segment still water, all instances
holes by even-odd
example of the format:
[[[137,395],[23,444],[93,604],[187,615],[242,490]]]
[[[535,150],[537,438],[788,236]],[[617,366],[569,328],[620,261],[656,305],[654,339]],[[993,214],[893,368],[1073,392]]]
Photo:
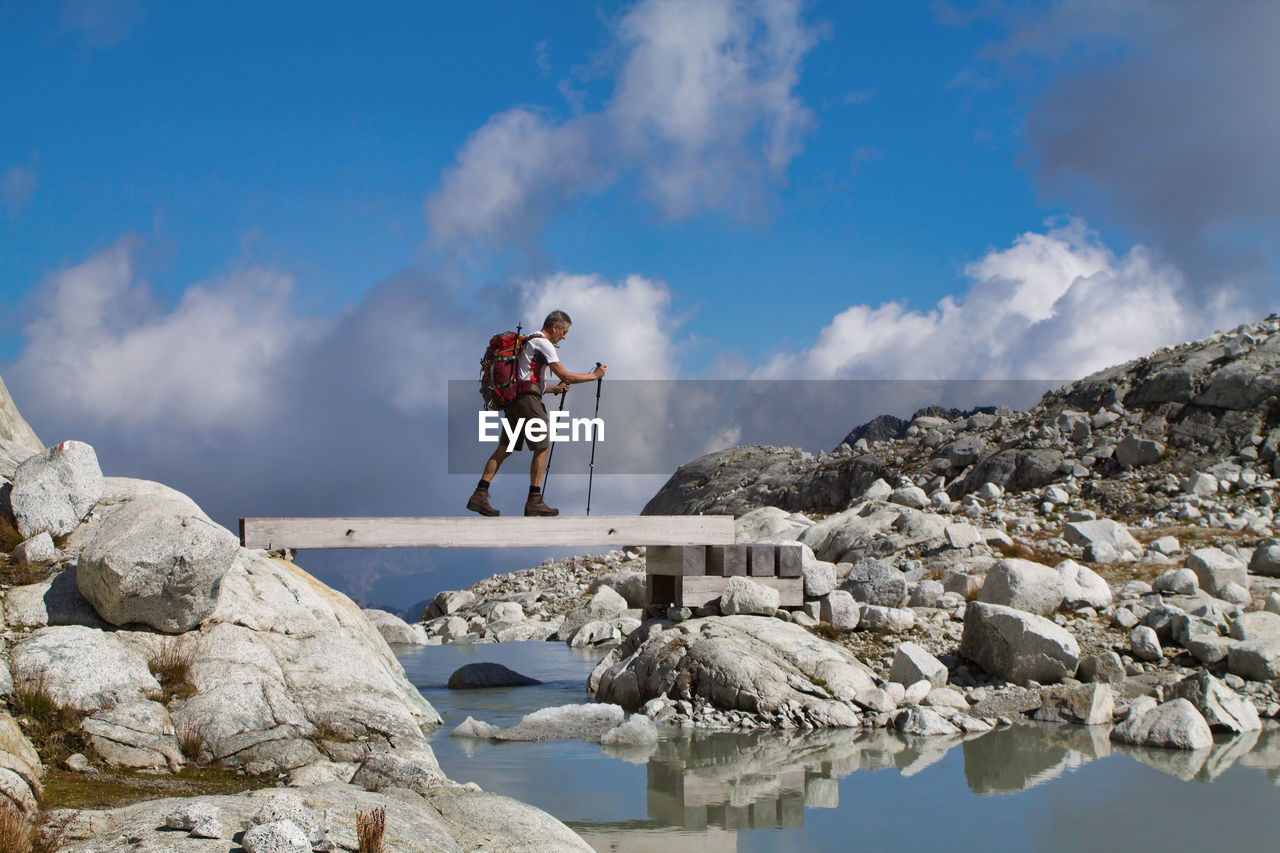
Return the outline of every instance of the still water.
[[[693,734],[660,726],[657,748],[611,748],[582,742],[492,743],[449,737],[449,732],[469,715],[506,728],[537,708],[588,701],[584,681],[602,653],[570,649],[562,643],[544,642],[402,648],[400,657],[409,677],[446,720],[430,742],[448,776],[536,805],[570,825],[598,851],[682,853],[689,851],[999,850],[1070,851],[1083,849],[1137,851],[1276,850],[1280,843],[1280,728],[1271,723],[1260,733],[1218,739],[1213,749],[1194,753],[1114,746],[1105,729],[1046,724],[1017,726],[967,738],[907,739],[882,732],[830,731],[801,734]],[[447,690],[447,677],[462,664],[493,661],[545,682],[540,686],[468,691]]]

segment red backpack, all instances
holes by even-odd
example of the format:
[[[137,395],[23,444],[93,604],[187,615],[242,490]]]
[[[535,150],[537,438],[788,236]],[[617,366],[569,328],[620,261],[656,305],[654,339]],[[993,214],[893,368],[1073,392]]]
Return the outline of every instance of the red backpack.
[[[527,341],[534,337],[543,336],[539,331],[527,336],[521,335],[518,331],[495,334],[490,340],[481,363],[480,393],[488,410],[500,410],[521,394],[531,392],[541,393],[542,389],[538,380],[539,372],[533,364],[530,381],[517,379],[518,357]]]

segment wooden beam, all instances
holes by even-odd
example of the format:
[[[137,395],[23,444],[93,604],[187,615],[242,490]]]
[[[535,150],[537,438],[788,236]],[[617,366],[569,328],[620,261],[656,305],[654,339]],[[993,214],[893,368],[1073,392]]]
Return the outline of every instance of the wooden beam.
[[[691,545],[730,544],[734,542],[734,519],[727,516],[661,516],[451,517],[247,518],[241,520],[241,544],[248,548],[289,549],[476,547],[563,547],[643,545]]]
[[[706,574],[706,548],[702,546],[684,546],[650,545],[646,547],[646,563],[647,573],[651,575],[682,576],[697,576]]]

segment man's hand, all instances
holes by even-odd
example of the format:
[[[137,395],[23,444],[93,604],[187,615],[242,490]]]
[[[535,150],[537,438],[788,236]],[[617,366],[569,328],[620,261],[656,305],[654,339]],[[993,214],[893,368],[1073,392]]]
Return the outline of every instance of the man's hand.
[[[602,364],[598,364],[596,368],[591,374],[597,379],[601,379],[605,376],[606,370],[606,365]]]
[[[568,383],[563,382],[559,384],[548,388],[546,392],[553,394],[562,394],[566,393],[570,386]]]

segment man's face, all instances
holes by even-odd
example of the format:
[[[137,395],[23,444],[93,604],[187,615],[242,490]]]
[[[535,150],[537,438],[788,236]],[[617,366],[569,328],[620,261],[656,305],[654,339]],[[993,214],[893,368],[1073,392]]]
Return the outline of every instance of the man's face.
[[[546,332],[546,335],[552,344],[558,346],[567,335],[571,326],[567,325],[554,326],[554,327]]]

